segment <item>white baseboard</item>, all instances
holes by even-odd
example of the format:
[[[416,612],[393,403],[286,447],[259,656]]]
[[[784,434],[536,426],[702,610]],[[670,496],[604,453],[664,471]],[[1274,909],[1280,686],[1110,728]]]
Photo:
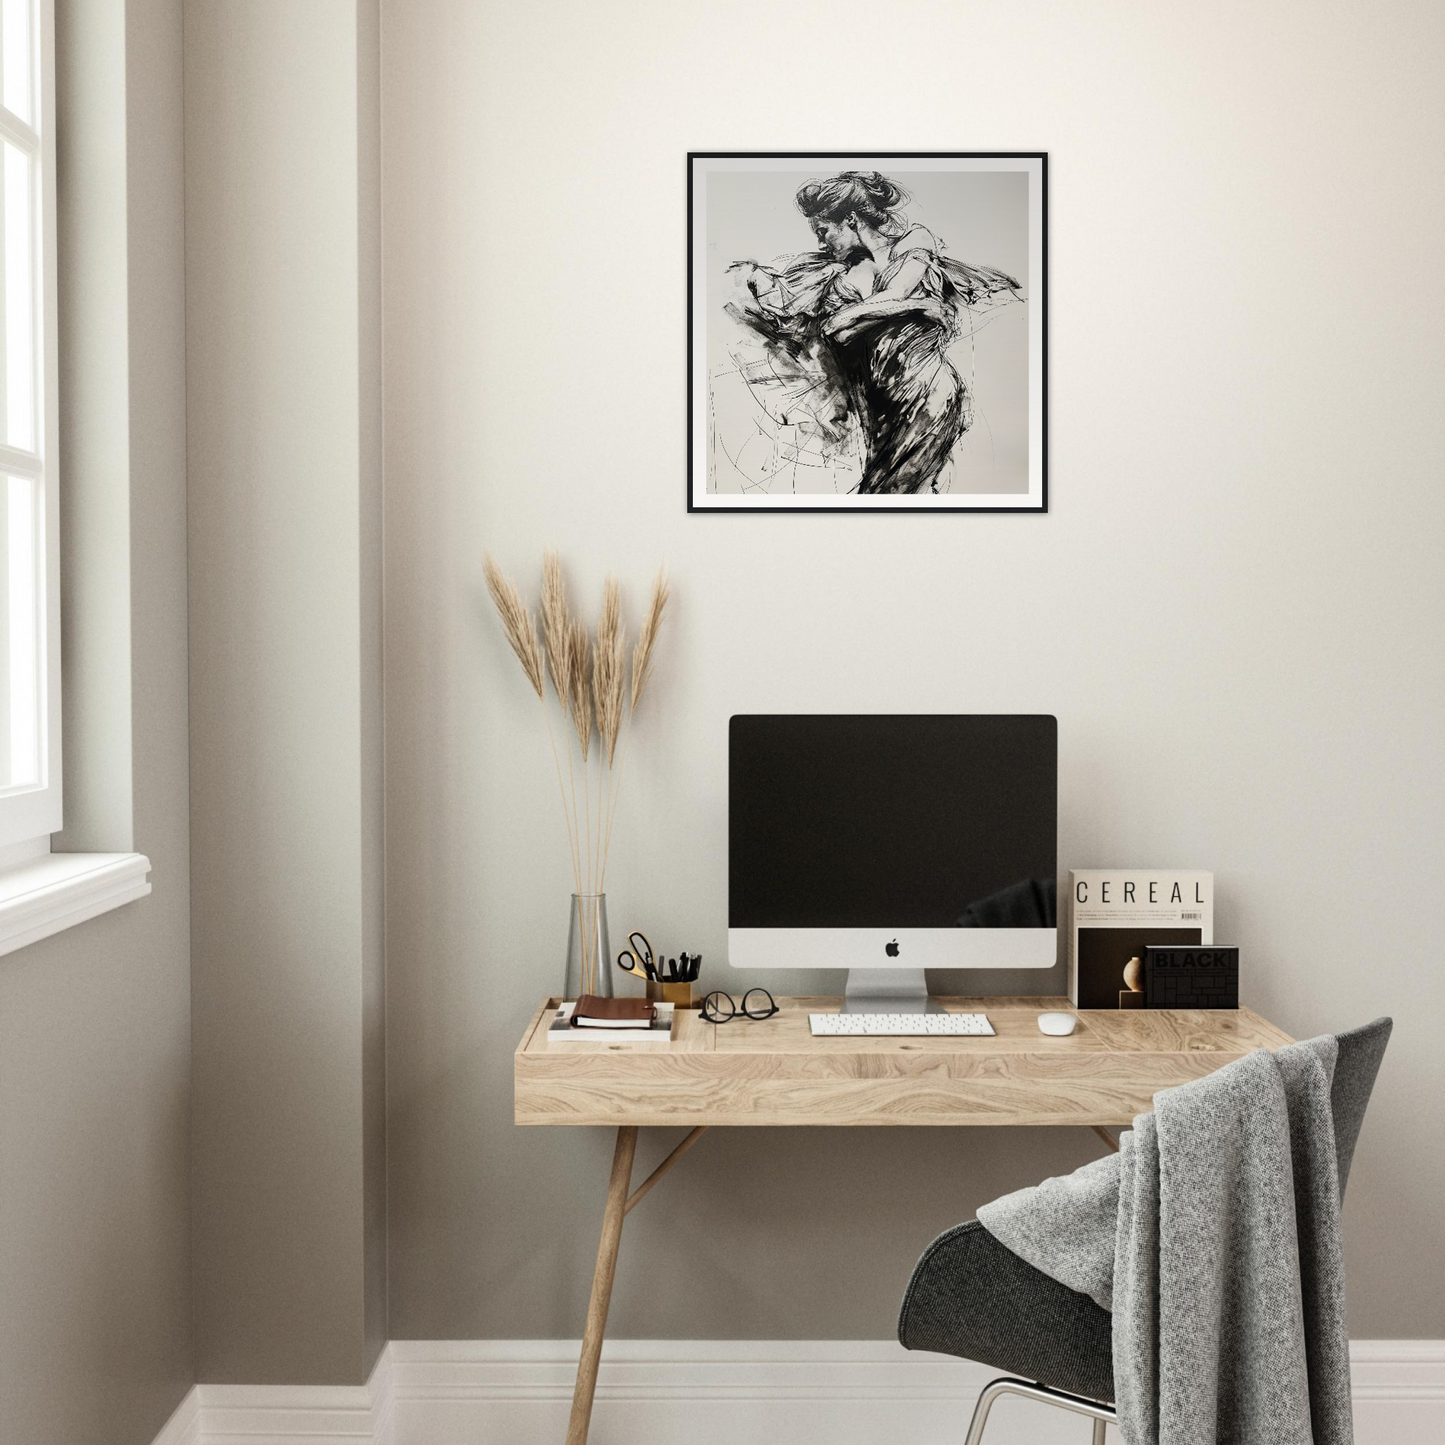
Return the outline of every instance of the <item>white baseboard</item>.
[[[154,1445],[202,1445],[199,1388],[193,1386],[155,1440]]]
[[[906,1351],[891,1341],[622,1341],[605,1346],[596,1399],[590,1445],[734,1445],[737,1440],[787,1440],[793,1445],[931,1445],[960,1437],[980,1387],[1000,1371],[947,1357]],[[553,1445],[565,1435],[578,1341],[393,1341],[367,1384],[353,1387],[197,1386],[161,1433],[154,1445],[314,1445],[331,1441],[365,1445]],[[1436,1445],[1445,1438],[1445,1341],[1369,1341],[1351,1344],[1357,1445]],[[999,1438],[1013,1445],[1077,1445],[1079,1419],[1023,1400],[1004,1398],[994,1410]]]
[[[354,1445],[396,1445],[394,1370],[389,1346],[382,1354],[367,1385],[352,1386],[195,1385],[155,1441],[153,1445],[316,1445],[320,1442],[350,1442]]]

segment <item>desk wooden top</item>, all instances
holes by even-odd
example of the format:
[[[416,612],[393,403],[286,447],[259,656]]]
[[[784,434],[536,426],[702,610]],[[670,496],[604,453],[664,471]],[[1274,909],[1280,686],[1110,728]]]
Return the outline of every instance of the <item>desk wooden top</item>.
[[[838,997],[778,997],[781,1013],[767,1020],[709,1024],[694,1010],[679,1010],[672,1043],[547,1045],[545,1031],[559,1000],[546,999],[529,1023],[514,1058],[515,1122],[520,1125],[758,1126],[961,1125],[1126,1125],[1151,1108],[1154,1092],[1201,1077],[1259,1047],[1274,1049],[1292,1040],[1249,1009],[1210,1011],[1184,1010],[1079,1011],[1076,1032],[1066,1037],[1044,1036],[1036,1026],[1039,1012],[1072,1011],[1066,999],[1051,997],[939,998],[949,1012],[985,1012],[997,1033],[993,1037],[813,1037],[807,1013],[838,1010]]]

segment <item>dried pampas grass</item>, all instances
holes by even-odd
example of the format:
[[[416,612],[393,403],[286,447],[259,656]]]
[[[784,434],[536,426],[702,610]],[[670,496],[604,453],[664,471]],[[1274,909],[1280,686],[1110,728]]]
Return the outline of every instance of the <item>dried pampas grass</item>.
[[[503,625],[504,632],[539,700],[544,697],[544,684],[542,658],[531,613],[524,605],[515,587],[502,573],[488,553],[484,559],[484,573],[487,587]]]
[[[559,554],[553,549],[543,555],[541,606],[544,645],[549,669],[555,691],[565,705],[570,692],[571,665],[568,608]]]
[[[635,710],[642,696],[652,671],[652,656],[670,594],[670,589],[663,570],[660,569],[655,579],[648,609],[634,649],[632,665],[631,708]]]
[[[589,755],[593,726],[591,683],[592,660],[588,637],[582,624],[574,618],[569,620],[569,654],[568,707],[585,766]]]
[[[602,890],[631,722],[653,671],[654,652],[670,593],[665,574],[659,569],[631,655],[631,686],[627,680],[627,630],[622,613],[621,589],[613,576],[606,577],[595,642],[569,605],[560,557],[554,549],[543,554],[540,603],[541,641],[533,614],[488,553],[484,560],[485,581],[508,640],[544,710],[567,821],[576,893],[591,894]],[[547,677],[564,720],[563,743],[568,757],[565,780],[545,694]],[[597,775],[594,784],[590,771],[595,738]],[[573,755],[573,738],[582,769],[579,783]],[[592,818],[592,787],[596,789],[596,818]]]
[[[625,689],[625,653],[621,618],[620,591],[616,579],[609,577],[605,583],[603,605],[594,652],[593,671],[593,689],[599,738],[609,767],[613,764],[623,718]]]

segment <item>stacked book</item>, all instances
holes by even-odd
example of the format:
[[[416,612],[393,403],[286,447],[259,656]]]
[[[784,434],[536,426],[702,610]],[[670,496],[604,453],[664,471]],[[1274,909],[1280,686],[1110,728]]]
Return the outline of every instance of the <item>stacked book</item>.
[[[558,1007],[548,1028],[546,1038],[549,1045],[636,1043],[670,1043],[675,1012],[675,1004],[637,999],[598,1000],[585,996],[575,1002],[565,1002]]]

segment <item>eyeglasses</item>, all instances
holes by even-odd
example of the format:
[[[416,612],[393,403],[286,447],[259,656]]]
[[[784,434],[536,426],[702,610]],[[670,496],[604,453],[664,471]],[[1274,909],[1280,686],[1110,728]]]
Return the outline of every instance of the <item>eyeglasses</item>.
[[[740,1009],[730,994],[720,991],[713,991],[704,998],[701,1007],[702,1018],[710,1023],[721,1024],[741,1016],[756,1020],[763,1020],[774,1015],[780,1011],[772,995],[764,988],[758,987],[749,990],[743,997]]]

